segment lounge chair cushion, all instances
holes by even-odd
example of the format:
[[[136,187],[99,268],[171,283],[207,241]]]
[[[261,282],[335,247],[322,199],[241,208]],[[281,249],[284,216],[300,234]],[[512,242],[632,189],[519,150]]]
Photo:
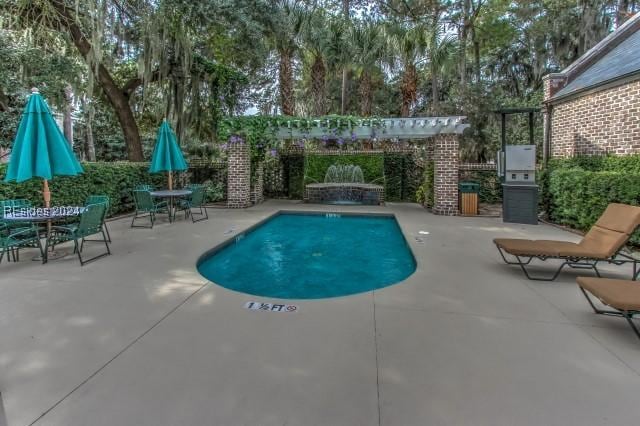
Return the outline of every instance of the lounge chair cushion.
[[[611,230],[594,225],[591,229],[585,236],[576,249],[561,252],[561,256],[568,256],[585,257],[599,259],[606,259],[612,257],[621,249],[628,239],[629,235],[624,233]]]
[[[564,241],[544,240],[509,239],[508,239],[499,238],[494,240],[494,243],[508,253],[512,255],[521,256],[538,256],[559,257],[561,252],[567,252],[580,249],[578,244]]]
[[[577,280],[579,286],[592,294],[599,299],[605,304],[619,310],[628,311],[640,311],[640,282],[627,280],[599,278],[591,277],[578,277]]]
[[[612,203],[611,202],[598,220],[595,225],[607,229],[627,234],[631,234],[640,224],[640,207],[623,204]]]

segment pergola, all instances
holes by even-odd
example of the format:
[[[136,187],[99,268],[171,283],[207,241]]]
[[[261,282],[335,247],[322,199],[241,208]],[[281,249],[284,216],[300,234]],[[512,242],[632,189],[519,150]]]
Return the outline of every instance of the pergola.
[[[376,119],[359,119],[353,127],[342,126],[337,134],[332,134],[331,122],[327,119],[291,119],[274,129],[276,136],[280,139],[290,139],[321,138],[327,135],[334,137],[350,138],[354,135],[356,139],[424,139],[444,134],[461,134],[470,125],[465,123],[466,116],[447,116],[443,117],[388,118]]]
[[[434,213],[442,215],[458,215],[459,137],[470,124],[465,123],[466,117],[462,116],[438,117],[390,118],[349,120],[341,123],[335,119],[318,118],[314,119],[299,119],[293,118],[278,122],[278,126],[273,128],[275,135],[282,140],[321,139],[325,137],[362,140],[405,140],[409,139],[424,140],[433,144],[434,178]],[[251,167],[249,150],[245,144],[231,144],[228,150],[229,167],[228,184],[228,207],[245,208],[251,204],[250,171]],[[256,191],[262,192],[262,185],[258,184]]]

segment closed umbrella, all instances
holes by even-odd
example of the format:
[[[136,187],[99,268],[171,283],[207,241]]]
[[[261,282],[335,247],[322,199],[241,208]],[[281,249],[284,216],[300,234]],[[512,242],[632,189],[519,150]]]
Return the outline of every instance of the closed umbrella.
[[[168,122],[165,119],[159,129],[156,144],[152,155],[152,159],[149,171],[152,173],[164,172],[168,172],[168,182],[169,190],[172,190],[172,172],[186,170],[188,167],[180,148],[177,143],[175,135]]]
[[[36,177],[43,178],[43,196],[46,207],[50,207],[50,195],[48,181],[57,175],[64,175],[73,176],[83,172],[82,168],[65,138],[55,121],[46,103],[38,91],[34,88],[23,113],[12,149],[5,181],[12,181],[21,182]]]

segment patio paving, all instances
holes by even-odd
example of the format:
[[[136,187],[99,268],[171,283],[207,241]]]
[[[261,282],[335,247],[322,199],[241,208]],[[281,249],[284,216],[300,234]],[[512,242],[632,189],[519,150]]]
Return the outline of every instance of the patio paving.
[[[640,391],[640,343],[622,319],[594,316],[575,283],[576,271],[567,271],[554,283],[528,282],[517,268],[504,265],[490,240],[502,236],[578,240],[578,236],[551,227],[505,224],[498,218],[438,217],[416,205],[389,203],[386,207],[320,206],[273,200],[246,210],[211,209],[210,220],[194,224],[183,220],[170,224],[162,222],[152,229],[129,229],[129,218],[110,222],[113,255],[81,268],[73,256],[42,265],[26,260],[0,264],[0,425],[112,426],[271,425],[609,425],[634,424],[640,416],[637,396]],[[298,312],[288,314],[244,310],[246,301],[274,301],[234,292],[205,281],[194,268],[201,253],[279,210],[394,212],[418,262],[417,271],[403,283],[355,296],[321,300],[287,301],[299,306]],[[625,277],[628,269],[603,267],[607,275]]]

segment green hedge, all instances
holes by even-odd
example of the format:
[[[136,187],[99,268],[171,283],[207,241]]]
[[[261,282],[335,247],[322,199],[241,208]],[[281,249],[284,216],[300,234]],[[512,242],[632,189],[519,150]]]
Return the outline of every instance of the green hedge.
[[[111,200],[110,216],[133,210],[133,201],[131,197],[131,191],[136,185],[145,183],[160,187],[166,186],[166,174],[148,174],[148,163],[83,163],[84,173],[75,177],[57,176],[50,181],[51,201],[52,205],[82,205],[87,196],[93,194],[107,194]],[[33,179],[18,184],[3,182],[7,167],[3,163],[0,167],[0,199],[25,198],[31,200],[33,204],[37,206],[42,205],[42,179]]]
[[[417,202],[425,206],[425,207],[432,208],[434,204],[434,180],[435,166],[433,161],[427,161],[425,165],[421,184],[416,190],[415,198]]]
[[[303,199],[304,187],[303,183],[304,179],[304,174],[305,160],[304,155],[300,152],[293,152],[282,155],[281,160],[283,164],[283,182],[285,186],[284,191],[290,199]]]
[[[640,205],[640,156],[619,157],[601,156],[599,157],[576,157],[568,159],[555,159],[549,162],[548,168],[542,175],[542,202],[548,216],[551,221],[585,231],[589,229],[598,219],[609,203],[615,202],[634,205]],[[630,241],[635,245],[640,244],[640,234],[636,233]]]
[[[416,201],[415,195],[423,180],[424,169],[420,163],[416,162],[416,159],[412,153],[398,152],[385,152],[384,157],[385,195],[385,200],[390,201]]]
[[[549,160],[547,168],[551,170],[561,169],[580,168],[587,171],[607,171],[633,173],[640,173],[640,155],[618,156],[606,155],[600,156],[578,156],[569,158],[553,159]]]
[[[354,165],[359,166],[362,170],[365,182],[381,184],[384,182],[384,159],[382,154],[352,154],[336,155],[306,154],[304,162],[304,184],[319,182],[324,182],[325,175],[328,168],[332,165]]]

